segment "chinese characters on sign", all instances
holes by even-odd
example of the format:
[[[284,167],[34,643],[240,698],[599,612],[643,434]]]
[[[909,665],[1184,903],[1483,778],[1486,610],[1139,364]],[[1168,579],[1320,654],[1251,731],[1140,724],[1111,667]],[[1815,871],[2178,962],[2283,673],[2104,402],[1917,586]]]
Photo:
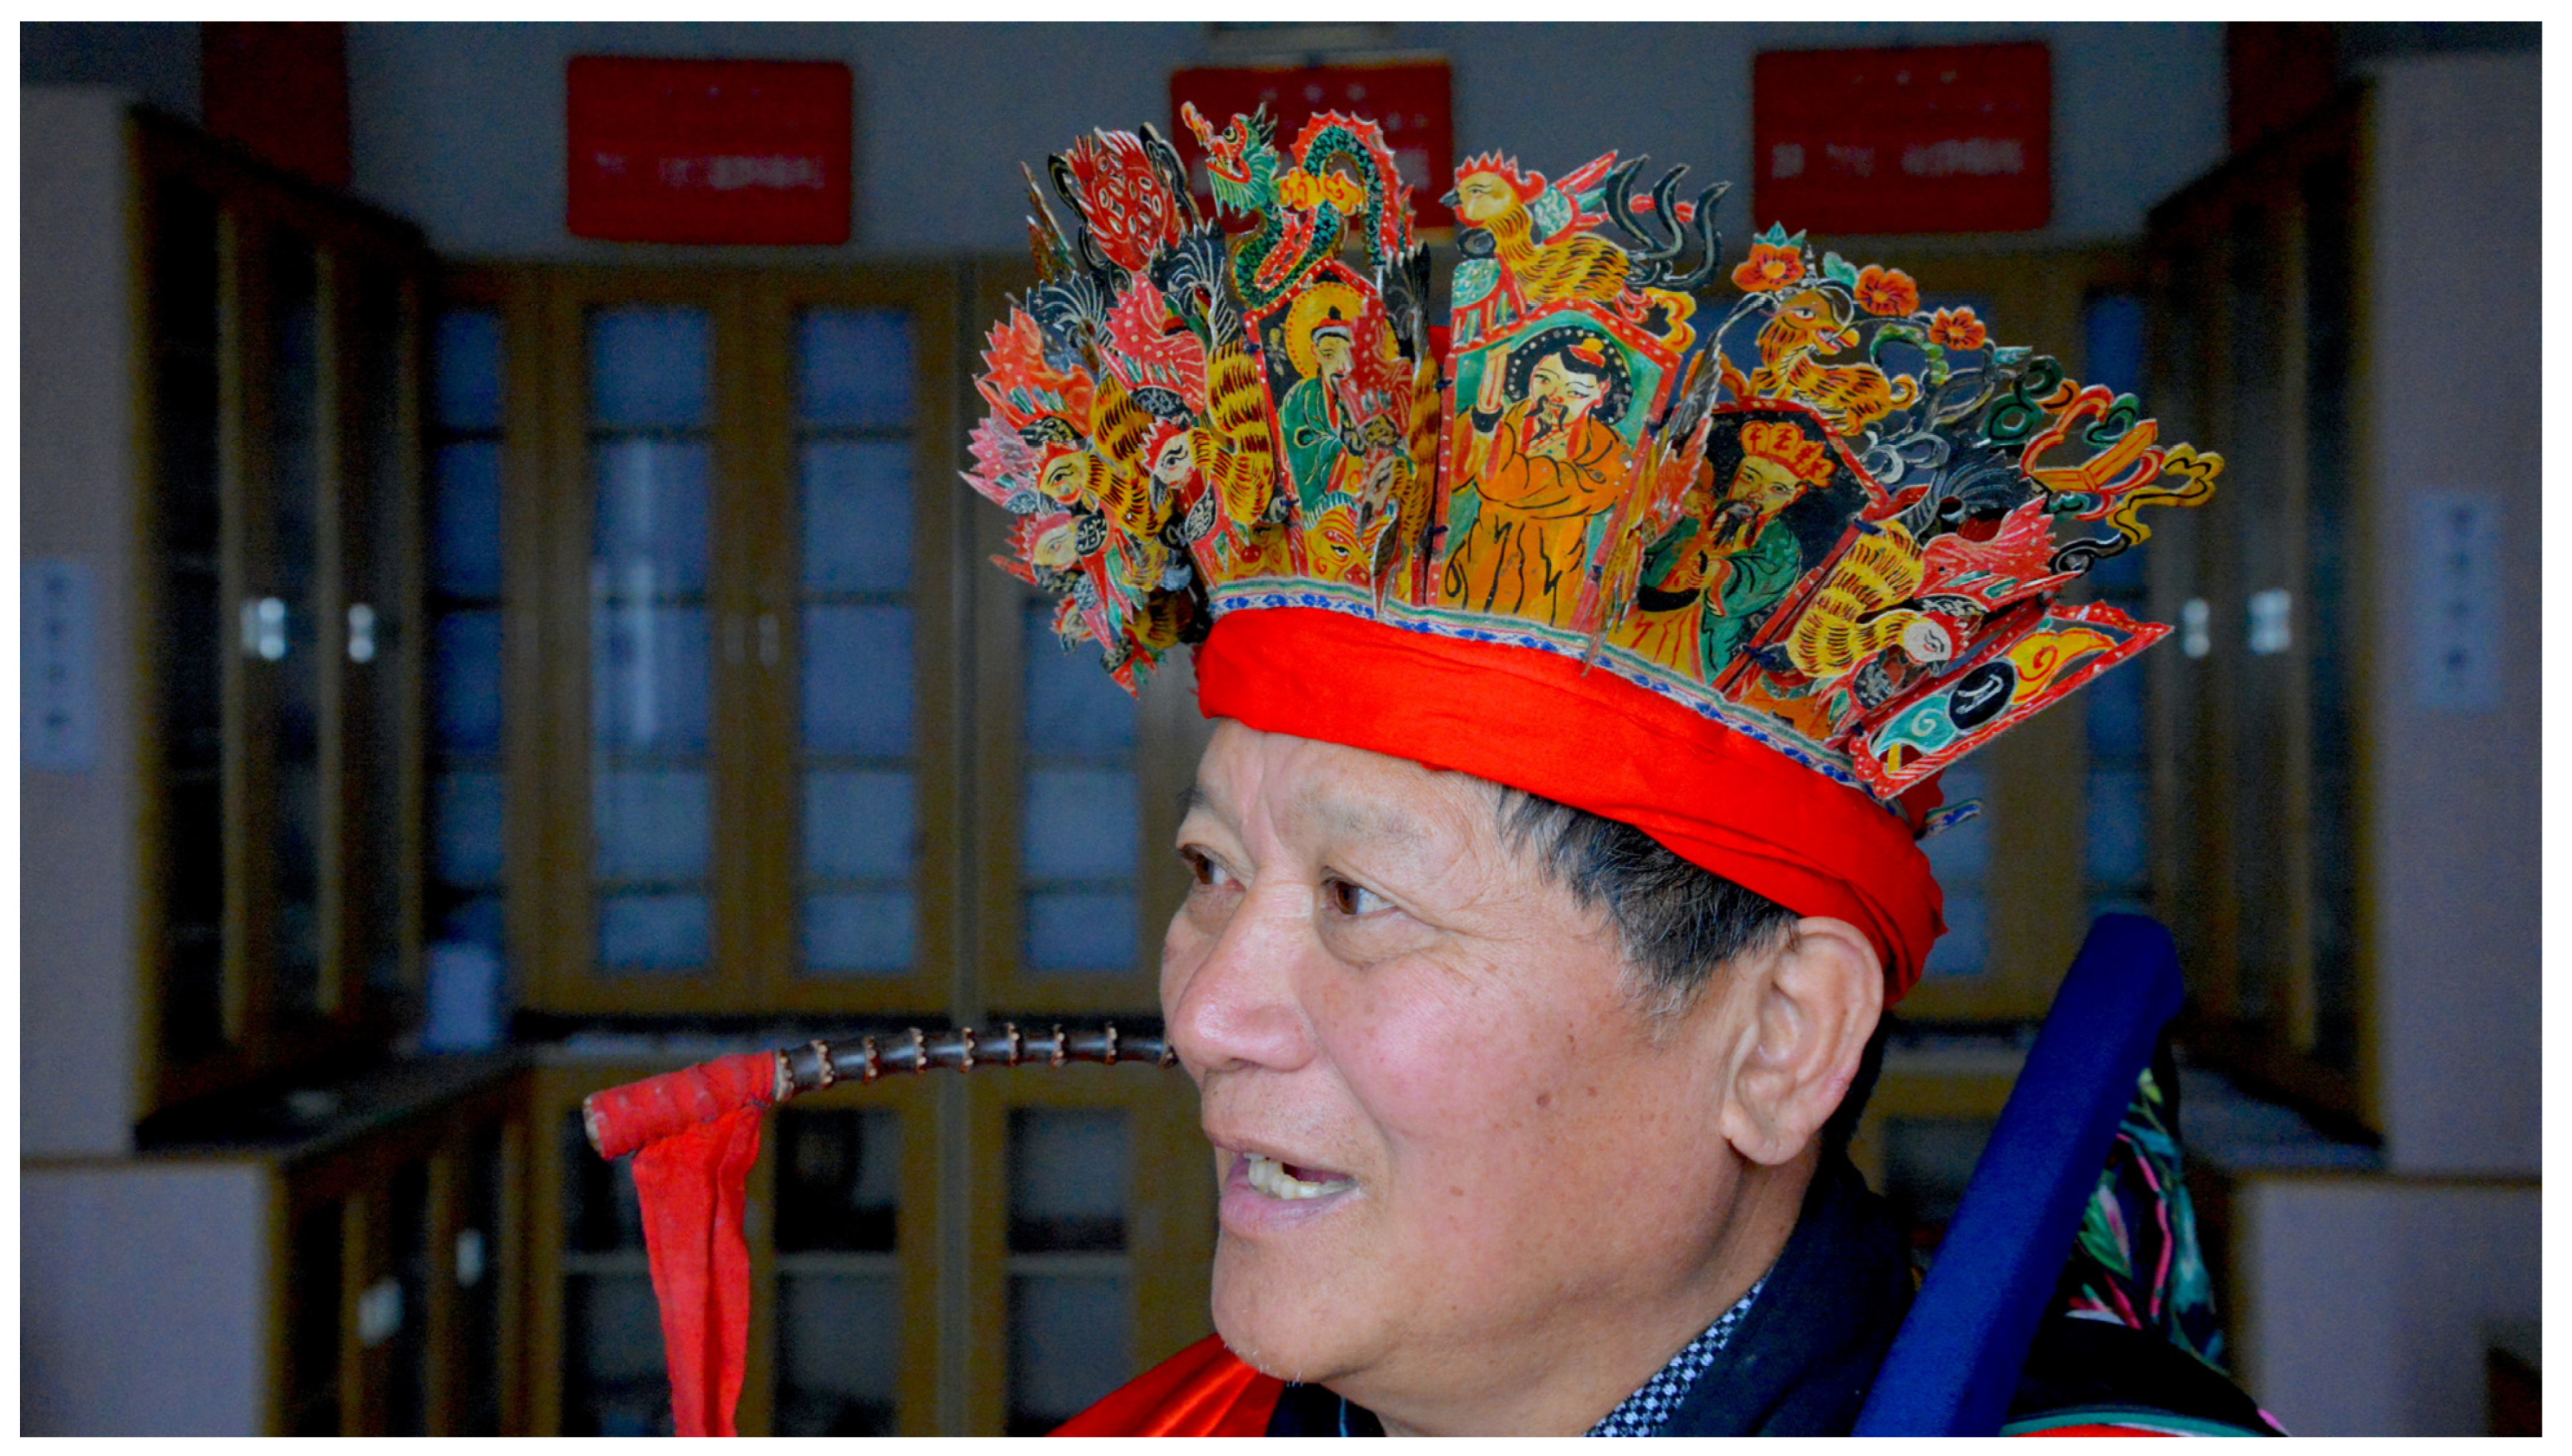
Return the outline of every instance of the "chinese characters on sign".
[[[2421,492],[2411,500],[2415,582],[2413,676],[2417,705],[2432,711],[2485,712],[2500,706],[2498,647],[2500,612],[2499,513],[2490,497],[2468,491],[2442,490]]]
[[[1876,234],[2030,230],[2043,227],[2050,217],[2050,52],[2042,43],[1984,46],[1765,53],[1754,62],[1754,211],[1757,218],[1823,234]]]
[[[851,232],[852,80],[846,64],[822,62],[698,61],[586,56],[570,62],[567,90],[568,227],[575,236],[621,241],[715,244],[844,244]]]

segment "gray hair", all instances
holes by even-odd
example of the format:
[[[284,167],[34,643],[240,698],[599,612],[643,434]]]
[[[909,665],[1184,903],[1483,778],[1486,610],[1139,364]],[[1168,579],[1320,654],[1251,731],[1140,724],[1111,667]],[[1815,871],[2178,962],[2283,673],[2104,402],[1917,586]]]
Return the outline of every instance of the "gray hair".
[[[1532,859],[1544,878],[1569,890],[1581,906],[1605,911],[1634,978],[1630,991],[1656,1024],[1688,1009],[1719,968],[1742,955],[1788,945],[1799,916],[1776,903],[1683,859],[1632,826],[1502,785],[1497,806],[1499,835],[1506,848]]]
[[[1740,956],[1792,945],[1797,914],[1682,858],[1631,826],[1506,786],[1497,786],[1499,836],[1507,849],[1533,857],[1543,877],[1567,889],[1586,908],[1605,909],[1633,977],[1628,989],[1656,1030],[1692,1005],[1720,968]],[[1832,1157],[1844,1156],[1879,1077],[1892,1026],[1890,1015],[1877,1022],[1849,1087],[1822,1131],[1822,1144]]]

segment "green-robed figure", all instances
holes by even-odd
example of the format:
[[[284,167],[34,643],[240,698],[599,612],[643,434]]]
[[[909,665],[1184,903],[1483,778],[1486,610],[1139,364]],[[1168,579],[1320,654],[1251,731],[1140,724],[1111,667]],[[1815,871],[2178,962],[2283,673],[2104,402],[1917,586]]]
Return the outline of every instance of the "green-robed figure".
[[[1713,498],[1711,472],[1701,474],[1684,499],[1681,519],[1645,552],[1633,611],[1615,629],[1613,640],[1655,661],[1710,681],[1725,667],[1748,635],[1751,616],[1782,598],[1805,566],[1794,529],[1778,522],[1778,514],[1807,491],[1829,482],[1829,461],[1821,445],[1790,424],[1753,421],[1741,430],[1742,456],[1719,500]]]

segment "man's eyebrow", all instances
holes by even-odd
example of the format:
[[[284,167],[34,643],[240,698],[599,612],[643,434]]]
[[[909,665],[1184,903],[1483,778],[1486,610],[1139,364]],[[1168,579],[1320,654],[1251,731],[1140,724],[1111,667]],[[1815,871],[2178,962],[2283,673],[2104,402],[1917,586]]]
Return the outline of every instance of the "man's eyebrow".
[[[1184,819],[1198,810],[1211,808],[1209,798],[1202,788],[1192,781],[1179,790],[1175,796],[1178,817]]]
[[[1432,837],[1428,828],[1413,816],[1378,803],[1328,794],[1317,789],[1302,795],[1305,808],[1333,835],[1345,838],[1387,840],[1409,845],[1424,843]]]

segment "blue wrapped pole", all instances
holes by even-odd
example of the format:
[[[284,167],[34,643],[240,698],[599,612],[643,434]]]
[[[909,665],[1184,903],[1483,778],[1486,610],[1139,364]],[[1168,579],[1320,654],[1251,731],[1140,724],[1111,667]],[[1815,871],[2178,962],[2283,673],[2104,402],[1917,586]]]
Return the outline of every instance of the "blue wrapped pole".
[[[2099,917],[2065,979],[1960,1202],[1909,1316],[1895,1338],[1856,1425],[1857,1435],[1995,1435],[2122,1118],[2163,1028],[2181,1006],[2184,990],[2170,932],[2149,917],[2118,914]]]

